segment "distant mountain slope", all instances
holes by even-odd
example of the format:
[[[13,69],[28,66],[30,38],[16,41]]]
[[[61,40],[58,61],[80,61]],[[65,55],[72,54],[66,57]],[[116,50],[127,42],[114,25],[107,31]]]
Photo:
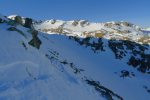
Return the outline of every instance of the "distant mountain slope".
[[[0,60],[1,58],[0,67],[0,99],[5,100],[104,100],[145,100],[150,99],[150,86],[149,82],[150,80],[149,76],[150,72],[150,52],[149,39],[148,34],[145,34],[140,28],[135,25],[126,22],[122,22],[98,23],[90,23],[86,21],[69,21],[69,22],[54,20],[42,22],[35,21],[30,18],[25,18],[17,16],[12,16],[7,19],[6,17],[0,16],[0,38]],[[146,42],[139,42],[138,38],[144,37],[143,36],[147,37]],[[123,36],[126,36],[131,39],[124,39]],[[125,29],[127,31],[124,33]]]
[[[41,32],[52,33],[56,33],[65,34],[82,37],[93,37],[109,39],[116,39],[127,40],[139,43],[149,44],[150,42],[149,37],[150,39],[150,35],[144,33],[140,27],[131,23],[127,22],[115,22],[99,23],[95,23],[89,22],[85,20],[80,20],[74,21],[76,20],[71,21],[53,20],[46,20],[48,21],[36,22],[34,24],[35,29],[41,31]]]
[[[97,23],[89,22],[86,20],[77,20],[67,21],[51,19],[51,20],[42,21],[38,21],[34,20],[32,21],[33,25],[33,27],[37,30],[42,32],[51,34],[54,33],[62,34],[66,34],[70,36],[88,37],[103,38],[107,39],[111,39],[126,40],[136,42],[142,44],[149,44],[150,42],[150,35],[144,33],[147,33],[148,29],[144,29],[138,26],[128,22],[122,22],[124,21],[119,22],[115,22]],[[27,21],[24,21],[31,18],[29,18],[22,17],[15,15],[13,15],[8,17],[9,19],[16,20],[20,23],[23,24]],[[21,21],[18,20],[20,19]]]

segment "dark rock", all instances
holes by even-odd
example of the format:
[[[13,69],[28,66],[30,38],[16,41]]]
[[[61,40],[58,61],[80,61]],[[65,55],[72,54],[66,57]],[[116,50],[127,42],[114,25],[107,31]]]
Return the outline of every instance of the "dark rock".
[[[42,44],[41,40],[39,39],[37,35],[38,35],[38,31],[34,30],[30,33],[32,33],[32,40],[29,42],[27,43],[34,47],[38,49],[39,49],[41,44]]]
[[[136,67],[140,64],[140,60],[135,58],[134,56],[131,56],[129,60],[128,64],[134,66],[132,67]]]
[[[93,38],[89,37],[88,37],[81,39],[77,37],[70,36],[69,39],[72,39],[79,43],[80,45],[88,47],[92,47],[91,48],[96,54],[96,51],[105,51],[104,48],[103,42],[101,37],[100,39],[99,37],[98,42],[94,42],[94,40],[91,44],[90,40]]]
[[[0,23],[3,23],[3,21],[0,17]]]
[[[87,80],[85,80],[87,83],[88,84],[95,87],[96,92],[97,91],[104,97],[108,100],[113,100],[113,96],[119,99],[119,100],[123,100],[123,98],[117,94],[103,86],[97,81],[85,79]]]
[[[144,84],[143,88],[149,93],[150,93],[150,89],[146,86]]]
[[[32,19],[30,18],[25,18],[25,22],[24,27],[28,28],[32,28]]]
[[[119,77],[129,77],[130,75],[129,71],[123,70],[121,72],[122,75]]]
[[[138,68],[138,69],[140,72],[145,73],[150,70],[150,55],[148,54],[141,54],[141,59],[137,58],[133,57],[135,56],[131,56],[131,59],[130,57],[128,64],[133,66],[134,67],[140,66]]]
[[[77,26],[79,23],[79,21],[74,21],[72,24],[73,26]]]
[[[56,22],[56,20],[54,18],[51,22],[51,24],[55,24]]]
[[[121,41],[113,40],[109,40],[108,43],[110,44],[108,44],[110,48],[113,52],[115,55],[116,59],[122,59],[125,55],[126,57],[126,53],[124,49],[123,42]]]
[[[22,44],[26,51],[28,49],[25,43],[23,41]]]
[[[60,62],[65,65],[69,63],[65,60],[65,61]]]
[[[16,23],[23,25],[23,20],[21,16],[16,16],[14,20]]]
[[[130,78],[135,76],[136,75],[132,72],[130,72],[126,70],[122,70],[121,73],[120,77],[126,78],[124,77],[130,77]]]

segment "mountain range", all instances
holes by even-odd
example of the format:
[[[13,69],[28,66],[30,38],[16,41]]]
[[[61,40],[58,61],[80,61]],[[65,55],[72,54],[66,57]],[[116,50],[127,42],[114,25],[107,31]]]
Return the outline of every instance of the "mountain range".
[[[51,19],[53,20],[40,21],[16,15],[5,17],[7,16],[0,15],[0,76],[0,100],[150,100],[150,86],[149,82],[150,68],[150,31],[129,22],[122,22],[124,21],[116,22],[96,23],[83,20],[77,20],[67,21]]]

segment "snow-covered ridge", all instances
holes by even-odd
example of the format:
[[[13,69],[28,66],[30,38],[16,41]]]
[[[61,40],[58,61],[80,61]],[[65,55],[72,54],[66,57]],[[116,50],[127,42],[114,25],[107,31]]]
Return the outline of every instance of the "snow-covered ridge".
[[[65,29],[67,29],[73,32],[89,32],[98,31],[104,29],[109,30],[107,31],[112,31],[112,29],[109,29],[110,27],[115,28],[121,28],[123,27],[127,29],[130,29],[131,27],[136,30],[140,28],[139,27],[130,23],[126,22],[113,22],[99,23],[89,22],[86,20],[74,20],[70,21],[56,20],[52,19],[52,20],[43,21],[38,23],[34,23],[34,26],[38,29],[49,29],[53,28],[55,29],[61,27]]]
[[[129,22],[119,21],[121,22],[117,22],[111,21],[113,22],[100,23],[90,22],[86,20],[75,20],[67,21],[51,19],[51,20],[42,21],[38,21],[34,20],[33,23],[33,27],[37,30],[41,32],[47,33],[50,34],[65,34],[71,36],[86,37],[93,37],[100,38],[111,39],[124,40],[128,40],[142,44],[150,44],[150,37],[149,33],[142,30],[142,28]],[[14,16],[9,16],[8,18],[15,20],[16,15]],[[22,17],[23,21],[26,18]],[[147,33],[149,34],[144,34]]]
[[[89,22],[85,20],[80,20],[74,21],[76,20],[71,21],[53,20],[46,20],[48,21],[43,21],[38,23],[34,23],[34,26],[36,30],[47,33],[51,34],[52,33],[57,33],[70,35],[82,37],[95,37],[99,38],[114,39],[128,40],[140,43],[150,44],[150,38],[149,34],[145,34],[140,27],[131,23],[127,22],[113,22],[99,23]],[[145,41],[142,40],[144,39]]]
[[[40,31],[43,32],[51,34],[52,33],[57,33],[70,35],[82,37],[94,37],[110,39],[117,39],[128,40],[140,43],[148,43],[148,45],[150,41],[149,39],[149,35],[144,33],[140,27],[131,23],[127,22],[115,22],[97,23],[89,22],[85,20],[71,21],[53,20],[48,20],[38,23],[34,23],[34,25],[35,29]],[[145,42],[141,41],[146,37]]]

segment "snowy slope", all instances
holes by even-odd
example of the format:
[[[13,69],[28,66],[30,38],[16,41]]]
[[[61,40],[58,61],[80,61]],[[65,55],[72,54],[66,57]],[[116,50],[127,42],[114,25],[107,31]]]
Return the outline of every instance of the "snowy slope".
[[[121,24],[122,27],[114,25],[114,22],[108,23],[89,23],[82,20],[77,22],[80,24],[73,23],[76,26],[72,26],[73,21],[66,22],[58,20],[51,20],[49,21],[37,23],[33,25],[36,30],[43,31],[44,28],[51,29],[42,33],[39,32],[37,37],[35,30],[23,27],[22,25],[13,22],[13,24],[8,21],[6,22],[0,23],[0,47],[1,45],[0,54],[1,59],[0,66],[0,73],[2,77],[0,79],[0,99],[5,100],[63,100],[130,100],[150,100],[150,86],[149,82],[150,80],[149,76],[150,45],[138,44],[137,43],[135,36],[143,36],[143,31],[139,31],[138,27],[134,25],[131,27]],[[127,29],[133,32],[126,33],[129,38],[131,34],[131,41],[125,40],[127,41],[122,40],[122,36],[114,35],[117,39],[115,40],[110,40],[110,36],[106,30],[111,32],[113,31],[112,27],[117,28],[123,31]],[[106,35],[105,37],[88,37],[84,36],[83,32],[101,31],[101,29],[105,29]],[[61,30],[50,30],[56,28],[63,26],[63,32],[69,34],[65,35],[58,35]],[[77,35],[79,37],[74,37]]]
[[[55,42],[52,42],[51,47],[55,48],[57,52],[58,50],[62,56],[65,57],[68,62],[72,62],[78,66],[78,68],[84,69],[85,71],[83,72],[85,75],[90,77],[98,81],[105,86],[114,91],[120,95],[126,100],[138,100],[150,98],[148,93],[143,88],[145,85],[149,87],[149,75],[145,75],[141,73],[136,71],[135,69],[131,67],[126,64],[126,61],[121,61],[114,59],[114,56],[111,50],[108,49],[107,52],[103,52],[97,53],[96,54],[88,48],[82,47],[75,42],[70,40],[69,42],[67,37],[65,37],[54,35],[49,35],[49,40]],[[131,75],[131,77],[124,77],[126,78],[121,77],[120,78],[122,69],[123,70],[126,70],[135,74],[135,77]],[[57,39],[53,38],[56,37]]]
[[[75,99],[82,100],[99,100],[101,97],[94,93],[89,86],[88,86],[77,77],[73,74],[64,69],[62,73],[60,69],[64,67],[61,63],[53,62],[56,63],[56,64],[52,64],[49,59],[47,59],[45,55],[46,51],[44,53],[44,49],[51,48],[47,44],[45,48],[43,43],[43,50],[39,50],[29,45],[28,43],[32,38],[31,34],[26,31],[30,30],[18,25],[16,28],[22,31],[26,36],[26,38],[19,33],[15,31],[8,31],[8,28],[12,27],[12,26],[5,23],[1,23],[0,26],[0,48],[1,46],[0,53],[0,75],[1,73],[0,82],[0,100],[77,100]],[[58,65],[59,66],[54,66],[57,64]]]

